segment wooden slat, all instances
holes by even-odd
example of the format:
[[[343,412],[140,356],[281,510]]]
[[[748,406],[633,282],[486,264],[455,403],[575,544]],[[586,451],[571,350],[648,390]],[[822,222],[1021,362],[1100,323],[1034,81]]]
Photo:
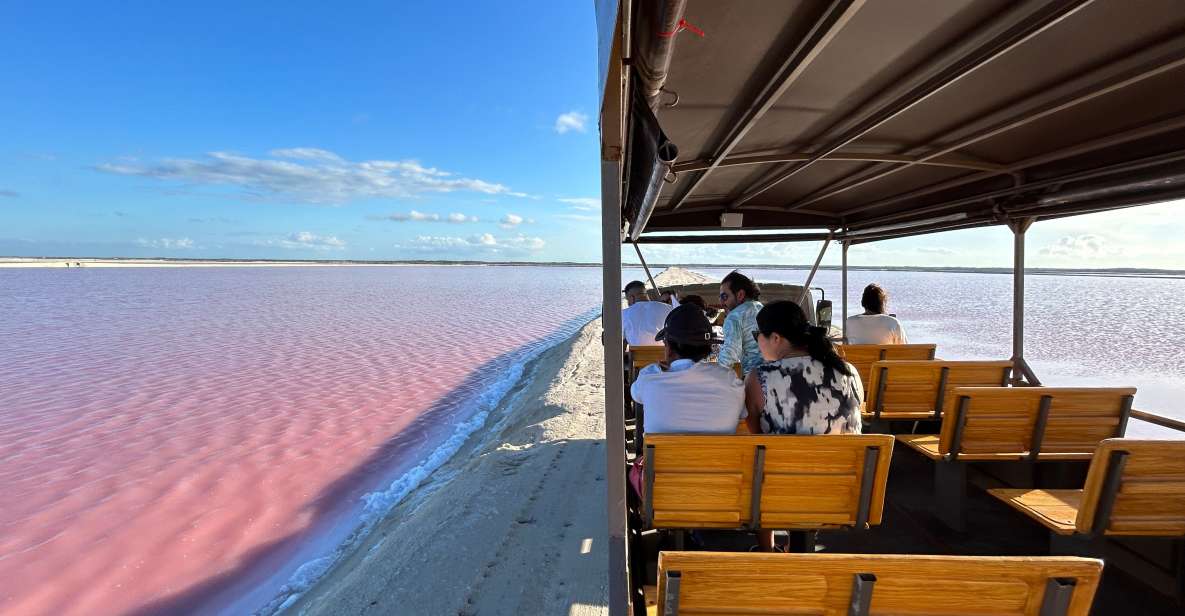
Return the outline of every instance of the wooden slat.
[[[927,361],[878,361],[873,364],[867,388],[866,416],[874,416],[878,403],[882,409],[880,417],[887,420],[920,420],[933,419],[936,407],[941,411],[950,407],[951,399],[949,392],[954,388],[968,386],[1000,386],[1007,371],[1011,369],[1012,363],[1008,361],[959,361],[931,360]],[[943,394],[940,399],[939,388],[945,368],[947,376]],[[881,384],[882,367],[885,383]]]
[[[638,345],[628,347],[628,351],[630,355],[632,369],[631,378],[636,378],[638,371],[651,364],[662,361],[665,357],[665,345]]]
[[[988,492],[1058,534],[1067,535],[1073,534],[1075,530],[1075,522],[1083,497],[1083,490],[1004,489],[990,489]]]
[[[837,350],[841,356],[855,367],[865,387],[869,384],[872,365],[877,361],[884,360],[928,360],[933,358],[936,350],[936,344],[916,344],[894,345],[887,344],[845,345],[836,345]]]
[[[1105,534],[1118,536],[1131,535],[1173,537],[1185,535],[1185,441],[1145,441],[1122,439],[1108,439],[1101,442],[1092,460],[1083,490],[1031,490],[991,489],[990,493],[1059,534],[1087,534],[1093,532],[1094,520],[1103,492],[1110,459],[1113,452],[1127,452],[1127,458],[1108,525],[1104,530]]]
[[[900,442],[910,447],[935,461],[941,458],[938,447],[938,435],[919,435],[909,434],[907,435],[897,435],[896,439]]]
[[[1164,441],[1117,439],[1108,439],[1101,442],[1088,472],[1084,489],[1087,494],[1077,520],[1078,532],[1088,532],[1092,526],[1107,469],[1107,462],[1113,452],[1122,451],[1129,453],[1106,533],[1111,535],[1185,536],[1185,441]]]
[[[878,555],[721,553],[707,552],[662,552],[659,557],[658,605],[664,602],[666,571],[680,572],[679,614],[816,614],[840,616],[848,614],[854,575],[864,573],[875,574],[871,610],[875,614],[912,614],[917,616],[1011,614],[1038,616],[1049,578],[1071,578],[1076,581],[1067,616],[1084,616],[1088,614],[1102,569],[1102,561],[1069,557],[979,557]]]
[[[1040,445],[1039,459],[1089,459],[1100,441],[1115,435],[1120,423],[1126,397],[1135,395],[1135,388],[997,387],[957,387],[951,390],[946,403],[947,413],[940,431],[939,452],[944,455],[950,453],[959,406],[958,400],[965,397],[967,417],[961,440],[960,459],[1024,459],[1030,454],[1042,399],[1048,398],[1049,411]]]
[[[728,436],[655,434],[646,436],[655,453],[653,502],[655,528],[742,528],[752,522],[752,490],[754,455],[758,445],[765,446],[764,477],[760,502],[762,527],[779,529],[820,528],[855,524],[857,515],[865,451],[870,446],[880,448],[868,520],[871,525],[880,524],[894,438],[887,435],[821,435],[817,436],[743,435]]]

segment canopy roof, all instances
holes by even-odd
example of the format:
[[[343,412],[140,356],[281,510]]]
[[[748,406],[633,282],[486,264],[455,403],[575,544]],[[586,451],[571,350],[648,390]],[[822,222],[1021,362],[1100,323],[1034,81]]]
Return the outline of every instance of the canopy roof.
[[[1048,0],[1020,2],[989,0],[867,0],[739,2],[712,0],[636,0],[622,3],[620,39],[630,52],[617,76],[636,75],[626,85],[621,126],[602,126],[603,134],[625,135],[640,111],[627,101],[646,102],[678,153],[649,216],[623,211],[623,225],[644,222],[645,232],[722,230],[721,214],[742,213],[742,229],[830,230],[854,242],[1002,223],[1021,218],[1054,218],[1185,197],[1185,1],[1169,0]],[[627,166],[658,164],[653,150],[625,138],[623,157]],[[645,186],[627,184],[621,203],[629,203]],[[820,238],[814,234],[765,236],[779,241]]]

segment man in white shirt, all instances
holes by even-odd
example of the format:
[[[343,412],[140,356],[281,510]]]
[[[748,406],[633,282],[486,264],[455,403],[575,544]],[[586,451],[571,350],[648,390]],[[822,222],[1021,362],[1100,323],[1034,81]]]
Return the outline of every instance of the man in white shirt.
[[[735,434],[738,424],[744,417],[744,385],[732,370],[715,363],[704,361],[710,353],[713,340],[711,325],[701,309],[693,304],[685,304],[671,311],[657,337],[664,344],[667,368],[654,363],[640,371],[631,388],[632,399],[644,406],[643,433],[696,433]]]
[[[645,345],[654,345],[658,343],[655,336],[663,326],[667,316],[673,308],[669,304],[650,300],[646,293],[644,284],[640,281],[633,281],[626,285],[624,292],[629,306],[623,310],[622,318],[623,328],[623,335],[627,343],[632,346]]]
[[[848,344],[907,344],[908,340],[901,324],[895,316],[885,313],[888,297],[883,288],[876,284],[870,284],[864,290],[861,303],[865,309],[865,313],[848,317],[846,321],[845,336]]]

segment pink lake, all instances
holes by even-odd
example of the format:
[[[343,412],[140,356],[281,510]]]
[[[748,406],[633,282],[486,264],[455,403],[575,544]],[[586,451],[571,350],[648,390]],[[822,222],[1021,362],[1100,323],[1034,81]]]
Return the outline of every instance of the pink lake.
[[[97,614],[250,611],[268,601],[302,561],[330,550],[367,514],[378,515],[410,488],[398,478],[426,459],[438,463],[515,381],[525,359],[572,334],[598,311],[600,272],[597,268],[475,267],[301,267],[0,270],[0,612],[7,614]]]

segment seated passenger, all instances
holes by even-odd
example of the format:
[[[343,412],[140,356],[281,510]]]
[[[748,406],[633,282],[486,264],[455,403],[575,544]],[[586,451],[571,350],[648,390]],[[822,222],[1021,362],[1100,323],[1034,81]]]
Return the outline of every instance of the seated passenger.
[[[901,324],[895,316],[885,313],[888,299],[887,294],[878,284],[870,284],[864,290],[861,303],[865,309],[865,313],[848,317],[846,321],[846,338],[848,344],[907,344],[908,340]]]
[[[645,407],[643,433],[704,433],[733,434],[744,415],[744,385],[731,370],[718,364],[702,361],[709,356],[713,340],[711,328],[704,313],[695,305],[685,304],[671,311],[658,338],[664,343],[665,357],[663,364],[651,364],[640,371],[631,388],[632,399]]]
[[[643,405],[644,410],[642,430],[644,434],[667,433],[735,434],[738,424],[744,417],[745,396],[744,385],[732,370],[704,360],[708,357],[713,340],[710,323],[697,305],[685,304],[671,311],[666,320],[665,328],[657,334],[666,349],[663,365],[651,364],[640,371],[630,390],[633,400]],[[629,481],[638,497],[643,497],[643,458],[639,458],[629,470]]]
[[[863,385],[854,367],[839,357],[824,328],[810,326],[800,305],[789,301],[778,301],[765,306],[757,315],[758,330],[754,334],[765,362],[748,374],[745,384],[748,428],[754,434],[814,435],[819,434],[860,434]],[[758,541],[761,551],[774,551],[773,531],[758,531]]]
[[[756,313],[764,307],[758,300],[761,291],[753,281],[739,272],[734,270],[723,279],[720,288],[720,300],[728,312],[723,325],[723,339],[717,360],[722,366],[732,369],[734,365],[741,364],[743,374],[747,374],[762,362],[762,356],[752,335],[757,330]]]
[[[749,374],[745,384],[746,390],[747,424],[754,434],[859,434],[862,428],[860,410],[863,400],[863,387],[856,369],[840,357],[823,328],[810,326],[803,311],[795,302],[779,301],[764,307],[757,315],[758,330],[754,336],[766,361]]]
[[[627,284],[624,291],[629,306],[623,310],[622,317],[623,335],[626,342],[632,346],[658,344],[654,336],[662,327],[667,316],[673,308],[668,304],[651,300],[646,292],[644,283],[635,280]]]

